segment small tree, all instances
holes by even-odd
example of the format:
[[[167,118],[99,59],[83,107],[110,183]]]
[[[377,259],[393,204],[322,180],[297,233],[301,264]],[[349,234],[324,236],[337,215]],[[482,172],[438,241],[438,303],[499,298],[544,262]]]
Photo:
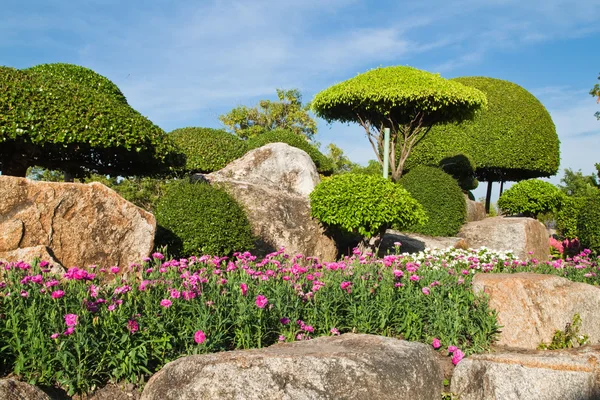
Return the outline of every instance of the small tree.
[[[300,91],[296,89],[287,90],[277,89],[277,94],[279,101],[261,100],[257,106],[251,108],[244,106],[240,106],[235,108],[228,113],[218,117],[228,130],[242,138],[247,138],[256,136],[265,131],[269,131],[277,129],[284,129],[304,136],[312,140],[317,130],[317,124],[308,112],[308,107],[302,105],[302,97]]]
[[[403,188],[379,176],[346,173],[332,176],[318,184],[310,195],[311,215],[323,223],[339,228],[343,231],[354,234],[359,234],[364,238],[361,244],[362,249],[377,247],[386,230],[393,225],[403,227],[421,224],[428,220],[421,205]]]
[[[536,218],[541,214],[556,211],[561,204],[564,195],[557,187],[550,183],[537,179],[531,179],[522,181],[514,185],[503,193],[498,200],[498,207],[506,213],[511,214],[522,214],[528,217]]]
[[[600,84],[595,84],[593,88],[591,89],[590,93],[593,97],[597,97],[597,102],[600,103]],[[600,120],[600,111],[599,111],[595,113],[596,118]],[[598,78],[600,81],[600,76]]]
[[[402,175],[405,163],[412,149],[427,133],[433,125],[441,122],[458,121],[473,117],[475,111],[487,104],[486,96],[477,89],[467,87],[457,82],[447,80],[438,75],[409,67],[397,66],[375,69],[333,86],[317,94],[311,104],[316,115],[328,121],[353,122],[358,123],[363,127],[380,164],[383,165],[384,135],[384,128],[390,128],[390,145],[389,156],[392,179],[396,182]]]

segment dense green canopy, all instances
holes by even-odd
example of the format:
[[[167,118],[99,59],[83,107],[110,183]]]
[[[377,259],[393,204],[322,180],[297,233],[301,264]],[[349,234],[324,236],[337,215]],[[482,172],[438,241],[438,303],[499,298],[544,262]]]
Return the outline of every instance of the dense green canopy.
[[[117,87],[107,79],[86,68],[60,64],[38,66],[28,70],[0,67],[0,169],[3,174],[24,176],[27,167],[34,165],[67,172],[73,176],[81,176],[90,172],[124,176],[157,174],[168,172],[170,167],[183,162],[163,130],[141,115],[127,104],[125,98]],[[73,71],[74,77],[70,76],[69,71]]]
[[[489,104],[487,109],[476,114],[474,119],[460,123],[448,123],[434,126],[429,133],[414,149],[407,162],[406,168],[409,169],[417,165],[438,165],[440,161],[449,155],[460,153],[470,156],[476,164],[476,176],[481,181],[517,181],[530,178],[552,176],[558,171],[559,161],[559,141],[553,121],[544,106],[528,91],[516,84],[498,79],[483,77],[463,77],[452,80],[478,89],[486,94]]]

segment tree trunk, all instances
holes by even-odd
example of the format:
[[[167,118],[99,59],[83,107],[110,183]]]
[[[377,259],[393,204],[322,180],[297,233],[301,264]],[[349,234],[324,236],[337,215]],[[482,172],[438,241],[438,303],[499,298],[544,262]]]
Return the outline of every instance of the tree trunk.
[[[376,256],[378,255],[380,243],[385,233],[386,229],[382,229],[376,234],[370,238],[363,238],[358,245],[359,251],[360,249],[362,256],[369,252]]]
[[[28,166],[27,164],[23,163],[14,162],[14,159],[7,162],[3,161],[2,166],[2,175],[21,177],[26,177]]]
[[[489,214],[490,210],[490,206],[492,191],[492,187],[493,181],[488,181],[487,191],[486,195],[486,199],[485,208],[486,214]]]
[[[74,174],[69,171],[64,171],[64,182],[74,182]]]
[[[500,187],[499,196],[501,196],[503,192],[503,187],[504,181],[501,181]]]

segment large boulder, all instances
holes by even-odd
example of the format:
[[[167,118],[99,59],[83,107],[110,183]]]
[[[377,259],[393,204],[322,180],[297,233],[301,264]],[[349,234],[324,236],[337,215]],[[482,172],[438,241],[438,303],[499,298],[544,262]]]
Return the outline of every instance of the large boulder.
[[[393,250],[396,242],[400,242],[400,252],[405,253],[417,253],[423,251],[427,248],[432,249],[446,249],[451,247],[458,248],[462,248],[466,249],[466,243],[463,239],[455,237],[434,237],[413,233],[400,232],[390,229],[388,229],[382,239],[379,251],[381,256],[386,255],[388,250]]]
[[[462,360],[457,366],[451,379],[451,390],[460,400],[518,400],[522,399],[533,400],[588,400],[600,398],[600,394],[598,362],[600,361],[600,349],[587,347],[572,351],[552,351],[523,354],[515,353],[474,355]]]
[[[472,200],[465,194],[465,199],[467,208],[467,212],[466,223],[471,222],[480,221],[486,218],[487,214],[485,210],[485,205],[481,202],[476,201]]]
[[[498,312],[498,322],[502,327],[498,345],[520,348],[535,349],[543,342],[549,345],[556,330],[565,330],[566,324],[571,323],[575,314],[579,314],[581,318],[580,334],[588,334],[590,345],[600,343],[600,289],[591,285],[571,281],[565,278],[550,275],[527,273],[517,273],[515,274],[476,274],[473,280],[473,290],[478,293],[485,292],[489,297],[489,306]]]
[[[236,351],[184,357],[168,364],[150,379],[142,394],[141,400],[239,399],[292,399],[296,400],[313,399],[396,399],[427,400],[439,398],[442,389],[443,375],[430,346],[379,336],[356,334],[346,334],[339,337],[323,337],[307,341],[275,345],[264,349],[244,351]]]
[[[222,169],[206,176],[211,181],[235,181],[253,184],[283,191],[292,194],[307,196],[320,181],[316,166],[308,154],[304,151],[284,143],[271,143],[248,152],[242,157],[232,162]]]
[[[27,383],[10,378],[0,379],[0,399],[5,400],[50,400],[50,397],[45,393],[36,387]]]
[[[326,234],[324,229],[319,222],[311,217],[308,195],[320,181],[313,162],[306,152],[283,143],[272,143],[249,152],[243,157],[231,163],[223,169],[207,175],[196,174],[193,179],[205,180],[211,183],[220,185],[238,201],[245,209],[255,235],[259,238],[256,249],[257,255],[263,255],[284,247],[287,253],[292,254],[300,253],[310,256],[315,256],[324,261],[334,261],[337,256],[337,248],[334,240]]]
[[[114,191],[99,183],[82,184],[74,183],[38,182],[23,178],[0,175],[0,253],[7,254],[15,250],[31,247],[42,246],[49,248],[56,261],[66,267],[83,266],[94,264],[106,266],[115,265],[126,266],[148,256],[153,247],[156,222],[153,215],[125,200]]]
[[[49,262],[48,268],[50,273],[59,275],[65,272],[64,267],[51,255],[49,249],[45,246],[41,245],[36,247],[19,248],[15,250],[0,253],[0,261],[8,262],[23,261],[31,264],[35,260],[45,261]]]
[[[470,222],[464,225],[459,232],[458,236],[465,239],[469,247],[474,248],[486,247],[493,250],[502,251],[506,251],[510,250],[520,259],[524,260],[533,258],[544,261],[548,260],[550,255],[549,250],[548,234],[544,225],[535,219],[522,217],[492,217],[480,221]]]

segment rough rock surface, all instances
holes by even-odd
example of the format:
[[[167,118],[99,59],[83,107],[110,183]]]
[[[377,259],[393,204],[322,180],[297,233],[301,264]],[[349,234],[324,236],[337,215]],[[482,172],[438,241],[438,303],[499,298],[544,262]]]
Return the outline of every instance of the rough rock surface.
[[[335,261],[337,254],[337,248],[334,240],[327,236],[319,222],[310,216],[310,202],[306,197],[249,183],[237,182],[221,182],[226,191],[232,195],[244,208],[252,227],[254,235],[259,238],[256,250],[257,255],[263,255],[277,250],[281,247],[285,248],[286,253],[291,254],[301,253],[305,255],[318,257],[322,261]]]
[[[590,344],[600,344],[600,289],[591,285],[571,281],[565,278],[550,275],[527,273],[516,274],[476,274],[473,280],[473,288],[475,292],[484,292],[488,294],[490,307],[498,311],[498,322],[502,327],[498,345],[536,350],[541,341],[549,344],[556,330],[565,330],[566,324],[572,322],[574,314],[579,314],[581,318],[580,334],[588,334]]]
[[[254,184],[306,196],[313,190],[320,180],[315,164],[307,153],[299,149],[284,143],[271,143],[249,152],[239,159],[235,160],[222,169],[206,176],[209,181],[236,181]]]
[[[400,253],[417,253],[428,248],[432,249],[436,248],[441,249],[445,249],[450,247],[461,248],[467,248],[466,243],[463,239],[455,237],[433,237],[412,233],[401,232],[390,229],[388,229],[383,237],[379,250],[381,255],[387,254],[387,249],[393,250],[394,246],[394,242],[401,242]]]
[[[494,400],[498,399],[509,400],[590,400],[600,398],[600,387],[598,383],[598,362],[600,358],[600,348],[585,347],[574,351],[550,351],[525,354],[514,353],[500,354],[483,354],[471,356],[462,360],[455,369],[451,383],[451,392],[456,394],[462,400]]]
[[[481,202],[474,201],[470,199],[465,195],[466,204],[467,208],[467,215],[466,222],[472,222],[484,220],[487,216],[485,209],[485,205]]]
[[[155,228],[155,220],[153,215],[125,200],[114,191],[99,183],[82,184],[74,183],[38,182],[16,177],[0,176],[0,253],[13,251],[19,248],[42,246],[48,247],[56,260],[65,267],[84,266],[94,264],[106,266],[113,265],[125,266],[139,261],[150,253],[153,247]]]
[[[0,399],[5,400],[50,400],[50,397],[42,391],[36,387],[27,383],[18,381],[10,378],[0,379]]]
[[[346,334],[339,337],[323,337],[307,341],[276,345],[261,350],[237,351],[184,357],[168,364],[151,378],[143,391],[141,400],[242,399],[292,399],[296,400],[313,399],[399,399],[424,400],[439,399],[442,387],[443,375],[430,347],[424,344],[371,335]]]
[[[61,274],[65,272],[64,267],[51,255],[49,250],[46,246],[40,245],[40,246],[21,248],[14,250],[0,253],[0,260],[6,262],[23,261],[31,264],[36,258],[42,261],[47,261],[51,264],[49,266],[51,274]]]
[[[512,250],[513,254],[523,260],[534,258],[544,261],[549,260],[549,253],[548,234],[544,225],[535,219],[520,217],[491,217],[481,221],[471,222],[464,225],[458,235],[459,237],[464,238],[471,248],[479,248],[483,246],[493,250],[502,251]]]

